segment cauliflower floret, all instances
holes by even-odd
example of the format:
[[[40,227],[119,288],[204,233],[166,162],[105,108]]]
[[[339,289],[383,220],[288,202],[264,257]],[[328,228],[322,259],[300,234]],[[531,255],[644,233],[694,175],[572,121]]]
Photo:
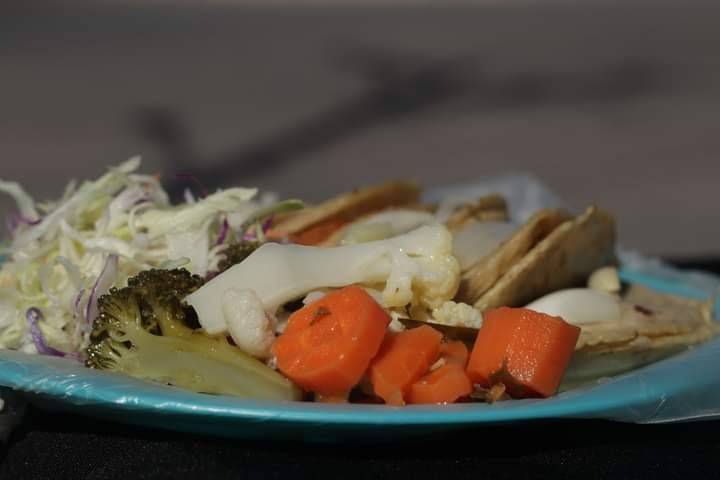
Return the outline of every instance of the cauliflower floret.
[[[463,303],[459,303],[451,301],[447,301],[440,306],[432,311],[432,317],[436,323],[450,326],[471,328],[475,329],[479,329],[482,323],[482,316],[480,312],[470,305]]]
[[[266,313],[260,300],[253,290],[232,288],[225,291],[222,297],[222,310],[230,335],[237,346],[247,353],[258,358],[266,359],[272,355],[270,349],[275,338],[275,323],[274,318]]]
[[[401,236],[355,245],[325,248],[267,243],[259,248],[243,261],[227,270],[187,297],[187,302],[196,309],[200,323],[209,334],[216,334],[228,330],[218,299],[230,288],[253,289],[267,312],[273,315],[280,306],[313,290],[357,284],[382,289],[382,305],[387,308],[417,305],[430,309],[437,308],[455,296],[460,281],[460,267],[452,252],[452,236],[445,226],[439,224],[421,227]]]
[[[307,305],[316,301],[326,296],[327,292],[318,290],[317,291],[313,291],[308,293],[303,300],[303,305]]]
[[[400,319],[406,319],[408,318],[404,315],[392,310],[389,312],[391,319],[388,328],[391,332],[398,333],[406,330],[406,327]]]

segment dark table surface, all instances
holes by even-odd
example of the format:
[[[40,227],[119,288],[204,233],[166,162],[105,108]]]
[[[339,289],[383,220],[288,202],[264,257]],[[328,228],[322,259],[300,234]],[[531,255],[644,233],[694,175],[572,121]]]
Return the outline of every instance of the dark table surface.
[[[715,478],[720,474],[720,421],[665,425],[635,425],[598,421],[554,421],[472,428],[460,433],[399,443],[335,446],[266,441],[240,441],[144,429],[30,408],[23,422],[6,445],[0,445],[0,479],[66,479],[256,478],[356,477],[383,478],[398,474],[408,478],[544,478],[580,476],[587,480],[598,478]],[[720,273],[720,259],[677,263],[682,266]]]

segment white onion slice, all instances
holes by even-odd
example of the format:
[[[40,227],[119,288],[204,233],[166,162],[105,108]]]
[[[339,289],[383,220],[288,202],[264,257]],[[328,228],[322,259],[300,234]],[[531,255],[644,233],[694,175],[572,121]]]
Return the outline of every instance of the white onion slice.
[[[453,253],[458,260],[462,270],[468,269],[475,263],[491,252],[504,241],[516,230],[517,226],[511,223],[505,222],[476,222],[468,225],[453,235]]]
[[[621,316],[621,310],[618,298],[606,292],[584,288],[575,288],[556,291],[540,298],[527,305],[526,308],[553,316],[559,316],[569,323],[579,326],[595,323],[619,321]]]

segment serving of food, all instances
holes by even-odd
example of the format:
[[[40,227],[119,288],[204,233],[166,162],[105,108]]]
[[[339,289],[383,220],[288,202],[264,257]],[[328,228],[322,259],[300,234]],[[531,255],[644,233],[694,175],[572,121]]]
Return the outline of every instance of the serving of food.
[[[403,405],[511,401],[524,398],[545,398],[642,367],[712,339],[718,332],[711,301],[683,298],[622,281],[617,270],[615,221],[610,213],[593,205],[578,214],[561,209],[541,208],[524,222],[510,216],[507,199],[497,193],[465,201],[426,202],[418,185],[401,180],[363,187],[310,206],[296,199],[280,200],[251,188],[230,188],[203,196],[187,191],[183,202],[172,204],[157,177],[138,173],[141,161],[132,158],[96,180],[69,184],[60,200],[38,203],[17,183],[0,180],[0,191],[14,197],[18,212],[7,221],[10,233],[0,274],[0,349],[65,358],[87,367],[205,394],[225,395],[258,400]]]

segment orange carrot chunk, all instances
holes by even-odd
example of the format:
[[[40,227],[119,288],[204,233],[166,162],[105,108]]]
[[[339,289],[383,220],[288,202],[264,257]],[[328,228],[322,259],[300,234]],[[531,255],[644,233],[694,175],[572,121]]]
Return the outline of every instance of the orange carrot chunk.
[[[442,335],[439,331],[427,325],[418,327],[395,334],[389,334],[383,343],[378,354],[370,365],[369,376],[375,394],[391,405],[405,405],[404,397],[411,385],[423,376],[438,357]]]
[[[372,297],[360,287],[350,286],[333,292],[293,313],[284,332],[273,344],[272,351],[276,357],[279,370],[296,383],[305,389],[327,397],[345,396],[358,383],[382,344],[390,317]]]
[[[482,325],[478,333],[469,361],[467,372],[472,382],[488,388],[501,382],[506,388],[509,395],[516,398],[531,397],[548,397],[555,394],[573,353],[581,329],[569,324],[559,317],[555,317],[522,308],[512,308],[502,307],[485,313]]]
[[[442,359],[447,363],[451,363],[456,364],[464,368],[466,367],[468,360],[469,354],[467,346],[461,341],[450,341],[441,343],[439,354],[441,359]]]
[[[470,395],[473,390],[473,386],[463,367],[455,363],[446,363],[446,364],[424,376],[419,381],[412,384],[407,395],[407,401],[411,404],[445,404],[452,403],[463,397]]]

